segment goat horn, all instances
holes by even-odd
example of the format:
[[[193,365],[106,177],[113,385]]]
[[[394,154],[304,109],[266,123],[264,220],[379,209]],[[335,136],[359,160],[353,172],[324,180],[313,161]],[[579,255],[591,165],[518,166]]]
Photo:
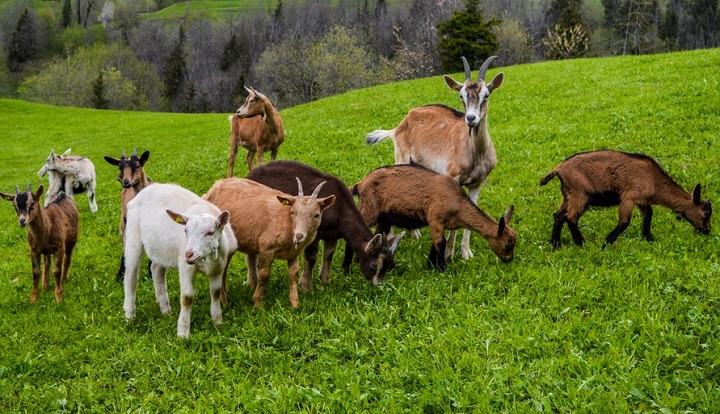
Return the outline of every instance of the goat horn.
[[[326,182],[327,181],[323,181],[316,187],[311,197],[311,200],[315,200],[316,199],[318,195],[320,190]]]
[[[304,196],[303,190],[301,182],[297,176],[296,178],[298,185],[298,197],[302,199]]]
[[[131,155],[132,158],[134,156],[137,157],[137,148],[136,146],[132,154]]]
[[[20,185],[16,184],[16,194],[19,194],[20,192],[19,186]]]
[[[482,65],[479,71],[478,78],[478,82],[482,80],[483,82],[485,79],[486,72],[492,62],[496,59],[497,59],[497,56],[490,56]]]
[[[463,55],[461,58],[463,63],[465,74],[465,81],[471,81],[471,72],[470,67],[467,60]]]
[[[27,187],[26,192],[31,192],[31,188],[32,184],[30,182]]]
[[[121,150],[121,158],[127,158],[127,157],[124,150]]]

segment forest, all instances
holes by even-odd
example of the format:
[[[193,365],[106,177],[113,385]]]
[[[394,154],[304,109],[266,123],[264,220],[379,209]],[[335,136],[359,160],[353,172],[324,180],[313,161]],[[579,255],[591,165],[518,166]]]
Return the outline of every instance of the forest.
[[[505,0],[278,0],[265,2],[250,0],[203,1],[179,3],[172,0],[8,0],[0,6],[0,96],[57,105],[122,110],[186,112],[233,112],[245,98],[244,86],[252,86],[270,96],[279,109],[368,86],[462,71],[461,56],[466,56],[474,70],[490,55],[498,55],[497,67],[548,60],[643,54],[716,47],[720,41],[720,20],[717,0],[536,0],[521,2]]]

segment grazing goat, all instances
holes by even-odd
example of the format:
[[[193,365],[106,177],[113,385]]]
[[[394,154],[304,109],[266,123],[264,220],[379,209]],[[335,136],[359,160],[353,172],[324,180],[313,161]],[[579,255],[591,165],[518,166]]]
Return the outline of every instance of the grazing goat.
[[[63,294],[62,283],[68,279],[68,273],[79,230],[78,211],[73,201],[63,194],[58,195],[47,207],[43,207],[40,198],[45,188],[41,185],[35,193],[31,193],[31,184],[22,194],[16,185],[16,194],[6,194],[0,193],[0,197],[12,202],[15,207],[20,227],[28,227],[27,237],[32,265],[33,285],[30,301],[34,304],[38,297],[38,283],[40,278],[41,268],[40,257],[43,256],[44,268],[42,280],[42,290],[48,289],[51,259],[50,255],[54,255],[55,262],[53,270],[53,276],[55,280],[55,298],[57,302],[63,302]]]
[[[127,215],[127,203],[131,200],[144,188],[153,182],[148,179],[144,170],[144,165],[148,160],[150,155],[150,151],[145,151],[139,158],[137,155],[137,147],[128,158],[123,150],[120,159],[118,159],[107,156],[103,158],[110,164],[118,167],[120,172],[118,179],[123,188],[121,192],[121,208],[120,229],[124,244],[124,238]],[[125,259],[123,255],[116,277],[116,281],[122,281],[125,273]]]
[[[321,220],[322,212],[335,202],[335,195],[322,198],[317,198],[323,183],[318,184],[311,197],[304,197],[301,182],[297,178],[298,196],[292,196],[251,180],[235,178],[228,178],[216,182],[203,198],[222,208],[232,212],[231,225],[238,242],[238,250],[245,253],[248,271],[247,282],[250,287],[255,289],[253,297],[255,307],[261,307],[264,296],[264,289],[269,280],[273,260],[278,259],[287,260],[290,286],[289,300],[293,308],[297,308],[299,304],[297,288],[299,267],[298,258],[308,244],[314,240]]]
[[[249,94],[242,106],[229,119],[231,125],[230,140],[230,147],[227,178],[232,178],[235,160],[239,145],[248,150],[247,161],[249,171],[254,168],[254,159],[256,152],[258,165],[262,164],[264,151],[271,151],[271,160],[276,159],[279,146],[283,143],[285,136],[282,119],[267,97],[254,89],[245,87]]]
[[[274,161],[258,167],[248,174],[247,178],[288,194],[297,195],[298,189],[294,177],[298,177],[307,186],[314,187],[326,181],[318,195],[323,196],[335,195],[336,202],[323,212],[322,219],[315,239],[306,247],[304,252],[305,262],[299,286],[306,291],[311,288],[312,270],[317,259],[319,241],[323,241],[324,245],[320,276],[321,281],[324,285],[328,282],[330,267],[338,239],[345,239],[347,247],[358,256],[360,267],[366,279],[377,285],[381,283],[386,273],[393,265],[393,257],[402,234],[390,239],[381,234],[373,235],[355,204],[355,200],[345,184],[338,178],[301,163],[293,161]],[[350,261],[346,261],[343,266],[346,273],[350,271]]]
[[[223,273],[237,246],[236,238],[228,225],[230,213],[219,209],[190,191],[173,184],[153,184],[141,192],[128,203],[128,211],[125,244],[125,253],[127,272],[124,282],[124,311],[127,319],[135,318],[136,311],[135,301],[139,267],[143,250],[152,261],[152,274],[157,302],[163,315],[169,313],[170,309],[166,283],[166,268],[178,268],[181,294],[180,298],[181,308],[177,326],[177,336],[184,338],[189,337],[191,311],[194,298],[194,279],[196,272],[208,275],[211,300],[210,314],[215,325],[222,323],[221,298]]]
[[[444,105],[432,105],[412,109],[394,130],[376,130],[366,135],[366,143],[374,145],[388,138],[393,140],[395,151],[395,164],[404,164],[415,163],[442,174],[448,175],[462,185],[468,187],[468,197],[477,205],[480,187],[497,164],[496,152],[488,131],[487,120],[488,105],[490,94],[502,84],[504,77],[502,72],[496,75],[491,82],[486,84],[484,80],[488,67],[498,57],[492,56],[482,64],[476,81],[472,82],[470,68],[466,58],[462,58],[465,71],[465,81],[461,83],[444,74],[445,83],[452,89],[458,91],[465,109],[465,114]],[[461,249],[464,260],[473,256],[470,247],[470,231],[464,230]],[[454,231],[449,234],[446,257],[452,257],[456,235]]]
[[[708,234],[710,230],[710,218],[712,211],[710,200],[701,200],[701,184],[696,185],[691,194],[682,189],[662,168],[653,158],[642,154],[633,154],[608,150],[597,151],[575,154],[561,163],[553,170],[541,179],[540,185],[545,185],[557,175],[561,183],[562,200],[559,210],[555,213],[551,241],[554,248],[560,247],[562,226],[566,222],[575,243],[581,247],[585,241],[578,227],[578,220],[589,206],[610,206],[619,205],[619,223],[609,234],[606,239],[606,244],[612,244],[629,225],[633,208],[637,206],[643,216],[642,234],[646,240],[652,241],[651,222],[653,213],[652,205],[663,205],[676,213],[678,219],[684,218],[703,234]]]
[[[52,150],[44,165],[37,173],[40,177],[44,177],[47,173],[49,180],[49,187],[45,199],[46,208],[58,195],[62,190],[69,198],[74,199],[74,194],[87,191],[87,196],[91,212],[95,213],[97,210],[95,199],[96,178],[94,165],[88,158],[79,156],[70,155],[71,150],[69,149],[64,153],[57,156]]]
[[[477,232],[485,238],[496,255],[505,263],[513,260],[516,241],[516,232],[508,226],[514,209],[511,205],[497,223],[468,198],[458,183],[451,178],[417,165],[396,165],[379,168],[371,172],[353,187],[353,192],[360,199],[360,210],[368,225],[376,225],[376,233],[388,232],[391,226],[414,229],[429,225],[433,244],[430,250],[428,264],[444,271],[446,266],[444,230],[467,229]]]

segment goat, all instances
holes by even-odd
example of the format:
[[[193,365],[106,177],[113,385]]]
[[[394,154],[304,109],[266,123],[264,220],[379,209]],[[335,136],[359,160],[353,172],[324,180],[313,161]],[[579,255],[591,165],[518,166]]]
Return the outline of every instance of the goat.
[[[336,177],[299,162],[291,161],[274,161],[253,169],[246,178],[295,196],[299,190],[293,177],[297,177],[308,186],[315,187],[322,182],[326,182],[318,196],[334,195],[336,202],[324,212],[315,240],[306,247],[304,252],[305,262],[299,286],[306,291],[311,289],[312,271],[316,261],[320,239],[324,242],[324,247],[320,275],[322,285],[328,282],[330,267],[338,239],[345,239],[347,247],[358,256],[360,267],[366,279],[377,285],[381,283],[386,273],[393,265],[393,257],[402,234],[390,239],[380,234],[374,235],[368,227],[356,205],[352,195],[343,181]],[[350,261],[346,261],[343,266],[346,274],[350,272]]]
[[[254,89],[245,87],[249,94],[242,106],[235,113],[228,118],[231,125],[227,179],[232,177],[238,146],[242,146],[248,150],[247,161],[249,171],[254,168],[254,159],[256,152],[258,165],[263,164],[263,153],[271,150],[271,159],[275,161],[279,147],[284,142],[285,134],[281,117],[270,101],[266,96]]]
[[[95,199],[96,178],[94,165],[91,160],[85,157],[70,155],[71,150],[69,149],[64,153],[58,156],[51,149],[51,152],[42,168],[37,173],[40,177],[44,177],[47,173],[49,180],[49,187],[45,199],[45,207],[47,207],[58,195],[62,190],[69,198],[74,199],[74,193],[81,193],[86,191],[90,209],[94,214],[97,210]]]
[[[287,260],[290,286],[289,300],[293,308],[297,308],[299,304],[297,287],[299,266],[298,257],[315,238],[321,220],[322,212],[335,202],[336,197],[332,195],[322,198],[317,197],[324,183],[320,183],[309,198],[304,196],[300,180],[296,178],[298,187],[298,196],[292,196],[251,180],[235,178],[218,180],[203,197],[219,207],[231,211],[231,225],[238,242],[238,250],[245,253],[248,271],[247,282],[250,287],[255,289],[253,297],[255,308],[261,307],[264,296],[264,289],[269,280],[273,260],[278,259]]]
[[[152,276],[154,283],[156,299],[163,314],[170,312],[166,281],[166,268],[177,268],[179,272],[181,310],[177,325],[177,337],[189,338],[191,308],[194,298],[194,277],[198,271],[208,276],[211,301],[210,312],[213,322],[219,325],[222,321],[222,314],[220,305],[223,273],[237,246],[236,238],[228,225],[230,213],[219,209],[190,191],[174,184],[153,184],[142,191],[128,203],[126,235],[124,248],[127,270],[124,282],[124,311],[127,319],[133,319],[136,314],[135,300],[139,266],[143,250],[152,261]]]
[[[74,247],[76,243],[79,230],[79,214],[74,202],[63,194],[59,194],[47,207],[43,207],[40,198],[44,190],[42,184],[34,194],[30,183],[22,194],[16,185],[16,194],[8,194],[0,193],[0,197],[12,202],[15,208],[20,226],[28,228],[27,237],[32,265],[33,285],[30,301],[34,304],[38,297],[38,286],[41,270],[40,256],[43,256],[44,268],[42,280],[42,290],[48,289],[51,258],[53,254],[55,263],[53,270],[53,276],[55,280],[55,298],[58,303],[63,301],[63,294],[62,283],[68,279],[68,272],[71,264]]]
[[[487,120],[488,105],[490,94],[503,83],[504,77],[502,72],[496,75],[489,84],[484,81],[487,69],[497,57],[493,56],[483,62],[478,74],[477,81],[472,82],[470,68],[466,59],[462,57],[465,73],[465,83],[461,83],[444,74],[444,80],[448,87],[458,92],[465,108],[464,113],[443,105],[431,105],[412,109],[394,130],[376,130],[366,135],[366,143],[374,145],[390,137],[394,143],[396,164],[408,164],[413,162],[439,173],[450,176],[462,185],[468,187],[468,197],[477,205],[480,187],[497,164],[496,152],[488,131]],[[470,231],[464,230],[461,251],[464,260],[473,256],[470,247]],[[456,235],[453,230],[448,239],[446,257],[452,257]]]
[[[643,216],[642,234],[647,241],[654,241],[651,233],[652,205],[663,205],[676,213],[678,219],[684,218],[703,234],[708,234],[710,230],[711,203],[709,199],[701,200],[701,186],[697,183],[691,194],[682,189],[662,168],[653,158],[642,154],[634,154],[608,150],[595,151],[575,154],[561,163],[548,174],[541,178],[540,185],[545,185],[557,175],[561,183],[562,201],[559,209],[554,215],[554,224],[550,241],[555,249],[561,245],[560,237],[563,224],[567,224],[574,241],[579,246],[584,245],[584,239],[578,227],[578,220],[589,206],[610,206],[619,205],[619,223],[609,234],[606,239],[606,244],[613,244],[621,233],[629,226],[633,208],[637,206]]]
[[[513,260],[517,234],[509,225],[514,209],[511,205],[497,223],[492,219],[467,197],[460,185],[450,177],[435,172],[418,165],[412,164],[381,167],[371,172],[353,187],[353,194],[358,196],[360,203],[359,208],[368,225],[376,225],[376,233],[389,232],[391,225],[412,230],[429,225],[433,244],[430,250],[428,264],[444,271],[446,266],[444,229],[452,230],[463,228],[477,232],[485,238],[496,255],[505,263]]]
[[[144,170],[144,165],[148,160],[150,155],[150,151],[145,151],[139,158],[137,155],[137,147],[128,158],[123,150],[120,159],[118,159],[107,156],[103,157],[108,163],[119,168],[120,173],[118,179],[123,188],[121,192],[121,207],[120,230],[124,246],[124,238],[127,215],[127,203],[131,200],[144,188],[153,182],[148,179]],[[116,275],[116,281],[123,281],[125,270],[125,259],[123,255],[121,259],[120,267]]]

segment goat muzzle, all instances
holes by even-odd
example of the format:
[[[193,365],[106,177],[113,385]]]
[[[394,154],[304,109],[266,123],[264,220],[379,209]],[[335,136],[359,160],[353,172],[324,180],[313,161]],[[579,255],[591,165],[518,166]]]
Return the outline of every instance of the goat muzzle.
[[[202,257],[197,255],[193,252],[193,251],[189,250],[185,252],[185,259],[186,263],[192,265],[196,263],[198,261],[202,259]]]

